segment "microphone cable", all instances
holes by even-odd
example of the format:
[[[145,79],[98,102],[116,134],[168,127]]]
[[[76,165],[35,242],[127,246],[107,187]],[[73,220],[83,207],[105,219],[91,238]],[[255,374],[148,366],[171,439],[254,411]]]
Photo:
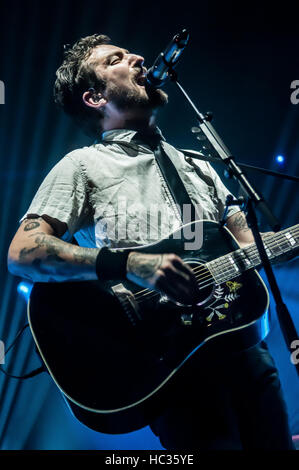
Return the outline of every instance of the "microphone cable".
[[[41,373],[46,371],[46,369],[44,365],[41,366],[41,367],[34,369],[30,372],[26,374],[19,376],[14,375],[7,372],[0,366],[0,371],[4,374],[10,378],[12,378],[22,380],[26,379],[31,378]],[[0,362],[15,345],[18,340],[25,330],[29,327],[29,323],[27,323],[20,329],[12,343],[4,353],[4,357],[0,357]]]

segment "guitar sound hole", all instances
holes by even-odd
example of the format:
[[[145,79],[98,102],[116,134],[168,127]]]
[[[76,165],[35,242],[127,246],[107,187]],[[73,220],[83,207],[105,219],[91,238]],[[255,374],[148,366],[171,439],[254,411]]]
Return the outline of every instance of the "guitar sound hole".
[[[198,282],[198,289],[196,298],[189,304],[183,304],[177,301],[170,300],[167,295],[161,295],[159,302],[161,304],[166,304],[170,303],[174,304],[178,306],[189,307],[194,307],[194,305],[200,306],[204,304],[209,301],[213,294],[214,288],[214,282],[212,276],[207,268],[206,268],[201,264],[197,261],[189,260],[184,260],[193,271],[196,278]]]

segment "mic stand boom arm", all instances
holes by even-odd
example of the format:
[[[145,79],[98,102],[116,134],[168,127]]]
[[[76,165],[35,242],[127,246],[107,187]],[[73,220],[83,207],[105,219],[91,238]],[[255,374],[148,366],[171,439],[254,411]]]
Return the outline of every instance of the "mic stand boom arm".
[[[236,162],[239,167],[251,171],[258,172],[263,174],[272,176],[288,180],[299,183],[299,177],[287,174],[282,173],[264,168],[259,167],[243,163]],[[196,151],[182,149],[178,149],[187,156],[192,157],[190,158],[217,163],[222,162],[219,158],[211,156],[207,156],[200,153]],[[231,176],[229,173],[229,177]]]
[[[235,161],[233,157],[209,121],[210,121],[210,114],[204,116],[197,108],[186,92],[178,81],[177,73],[171,67],[168,73],[171,80],[176,84],[195,112],[201,130],[227,168],[229,172],[239,183],[243,193],[247,200],[246,205],[246,217],[248,226],[251,228],[260,257],[263,266],[275,301],[277,314],[279,323],[288,349],[292,355],[292,343],[299,339],[291,317],[286,306],[283,302],[279,288],[275,277],[258,228],[258,224],[255,209],[258,209],[263,215],[274,232],[280,230],[280,225],[262,197],[256,191]],[[299,375],[299,364],[295,364],[298,375]]]

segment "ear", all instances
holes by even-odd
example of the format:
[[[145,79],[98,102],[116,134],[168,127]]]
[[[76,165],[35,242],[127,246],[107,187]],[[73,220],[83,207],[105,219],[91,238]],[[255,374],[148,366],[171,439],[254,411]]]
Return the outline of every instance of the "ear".
[[[107,104],[107,100],[99,93],[95,92],[97,91],[87,90],[89,91],[84,92],[82,96],[82,99],[85,104],[90,107],[95,108],[101,108]]]

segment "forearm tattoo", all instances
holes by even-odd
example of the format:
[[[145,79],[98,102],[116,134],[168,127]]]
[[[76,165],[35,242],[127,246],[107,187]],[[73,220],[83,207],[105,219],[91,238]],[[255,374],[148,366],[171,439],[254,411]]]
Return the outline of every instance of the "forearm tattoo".
[[[153,255],[153,258],[149,258],[140,253],[132,253],[128,259],[128,263],[127,267],[128,271],[144,279],[151,277],[161,265],[163,260],[163,255]]]
[[[90,266],[95,266],[96,258],[99,250],[94,248],[87,248],[74,245],[63,241],[52,235],[45,234],[44,232],[36,232],[28,236],[28,238],[33,238],[33,246],[27,247],[20,250],[19,255],[19,260],[26,263],[30,272],[30,267],[41,276],[42,280],[50,281],[73,280],[83,280],[88,278],[85,273],[90,273]],[[33,258],[29,257],[34,253]],[[80,264],[80,269],[77,268]]]

